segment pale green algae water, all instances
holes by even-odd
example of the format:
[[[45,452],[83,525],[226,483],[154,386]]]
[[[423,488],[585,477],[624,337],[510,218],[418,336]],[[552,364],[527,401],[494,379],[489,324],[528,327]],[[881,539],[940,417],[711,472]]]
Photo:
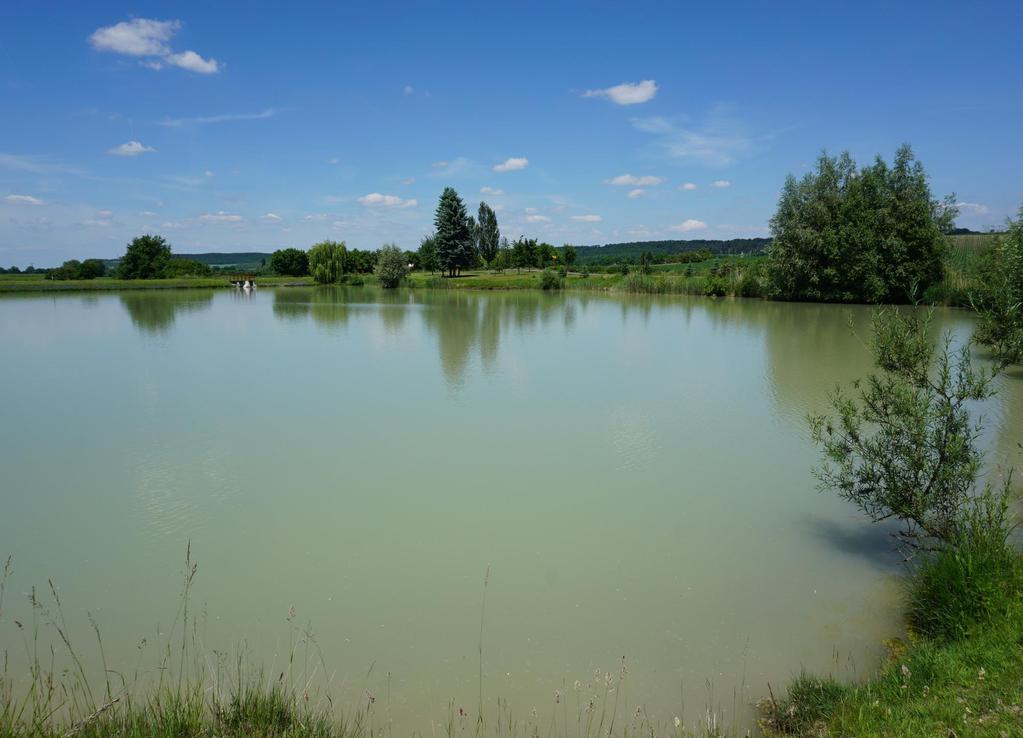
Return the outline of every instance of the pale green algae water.
[[[395,734],[441,732],[451,704],[475,710],[479,697],[479,635],[484,573],[490,568],[484,631],[484,700],[506,699],[519,716],[551,714],[557,690],[573,706],[595,674],[629,667],[621,710],[643,706],[653,718],[694,720],[710,701],[728,711],[781,686],[803,667],[846,677],[869,674],[883,651],[883,639],[901,634],[898,566],[885,535],[844,502],[817,492],[810,471],[818,459],[804,416],[825,408],[828,390],[870,369],[867,308],[688,298],[287,288],[253,293],[190,291],[0,298],[0,469],[0,553],[15,558],[0,637],[15,669],[26,637],[11,621],[29,610],[25,593],[53,578],[90,667],[99,663],[84,613],[99,621],[111,669],[134,666],[141,637],[152,639],[174,617],[186,544],[200,565],[192,602],[203,611],[203,646],[226,651],[239,646],[254,660],[280,670],[289,648],[288,608],[313,629],[340,704],[360,705],[387,692]],[[1023,408],[1020,380],[1010,377],[984,409],[994,464],[1016,461]],[[972,328],[966,312],[939,311],[937,323],[963,339]]]

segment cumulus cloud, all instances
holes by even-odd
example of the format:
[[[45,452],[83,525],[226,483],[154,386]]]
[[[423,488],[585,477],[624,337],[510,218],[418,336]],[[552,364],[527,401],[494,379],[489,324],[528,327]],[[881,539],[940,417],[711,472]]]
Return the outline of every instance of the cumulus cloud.
[[[727,180],[716,180],[712,183],[712,187],[721,189],[731,187],[731,182]]]
[[[543,223],[550,222],[552,218],[542,215],[536,214],[532,214],[527,216],[526,220],[530,223]]]
[[[628,192],[627,197],[630,199],[636,199],[642,197],[646,194],[646,190],[641,188],[637,188]]]
[[[282,221],[282,217],[272,212],[268,212],[260,217],[260,220],[267,222],[278,222]]]
[[[528,164],[528,159],[524,157],[513,157],[506,160],[506,161],[493,167],[493,171],[498,172],[506,172],[522,170],[526,168]]]
[[[663,180],[662,178],[650,175],[641,176],[637,176],[628,173],[605,180],[606,184],[621,186],[654,186],[660,184]]]
[[[202,222],[215,223],[234,223],[241,222],[245,219],[240,215],[227,213],[223,211],[218,211],[214,213],[205,213],[199,216],[198,220]]]
[[[978,203],[962,202],[957,202],[956,206],[962,214],[969,215],[985,215],[990,213],[990,209],[986,205]]]
[[[707,228],[707,224],[702,221],[694,219],[688,219],[679,224],[670,227],[670,230],[682,232],[688,232],[705,229]]]
[[[183,27],[179,20],[164,21],[141,18],[136,18],[109,26],[99,28],[90,35],[89,42],[96,51],[108,52],[144,58],[142,62],[147,67],[158,70],[168,66],[176,66],[196,73],[211,74],[219,71],[219,63],[214,59],[206,59],[192,49],[174,53],[169,45],[170,39]]]
[[[483,186],[480,191],[483,194],[494,196],[502,196],[506,193],[502,189],[496,188],[496,189],[489,186]]]
[[[577,215],[571,216],[571,220],[579,222],[586,222],[591,223],[596,222],[600,222],[603,218],[599,215],[593,214],[586,214],[582,215]]]
[[[43,205],[44,201],[33,196],[20,194],[11,194],[4,197],[5,202],[12,204],[27,205]]]
[[[160,56],[170,53],[168,41],[181,27],[180,20],[162,21],[140,18],[128,20],[111,26],[98,28],[89,38],[90,44],[97,50],[136,56]]]
[[[397,196],[390,195],[386,195],[379,193],[371,193],[358,198],[357,201],[364,206],[371,207],[404,208],[413,207],[417,205],[417,200],[413,199],[403,199]]]
[[[407,95],[413,95],[415,92],[415,88],[411,85],[405,85],[403,89],[404,94]]]
[[[147,146],[136,140],[132,140],[108,150],[107,153],[111,155],[120,156],[133,157],[144,153],[155,152],[154,148]]]
[[[659,88],[654,80],[644,80],[637,83],[624,83],[602,89],[594,89],[583,92],[583,97],[596,97],[605,98],[619,105],[629,105],[643,103],[653,99]]]
[[[697,185],[694,183],[688,182],[679,186],[679,189],[685,191],[692,191],[697,189]]]
[[[204,58],[194,51],[187,50],[183,52],[171,54],[164,57],[164,61],[169,64],[190,71],[203,74],[213,74],[219,72],[219,64],[217,60]]]

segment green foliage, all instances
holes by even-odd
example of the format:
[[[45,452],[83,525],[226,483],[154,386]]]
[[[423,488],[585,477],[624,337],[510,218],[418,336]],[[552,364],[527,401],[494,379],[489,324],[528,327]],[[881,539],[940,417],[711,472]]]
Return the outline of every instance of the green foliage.
[[[842,698],[848,693],[849,689],[831,677],[816,677],[803,672],[789,684],[787,700],[780,703],[773,700],[761,702],[761,707],[765,715],[766,726],[774,733],[785,735],[821,735],[820,730],[831,716]]]
[[[481,202],[479,206],[474,234],[476,243],[476,248],[485,265],[490,267],[496,257],[499,247],[500,235],[496,213],[487,203]]]
[[[957,212],[950,197],[941,203],[932,199],[924,169],[907,144],[900,147],[890,168],[879,156],[873,165],[859,170],[847,152],[836,158],[820,155],[816,169],[798,181],[792,176],[787,177],[771,226],[773,241],[769,249],[773,290],[777,296],[787,299],[856,302],[901,302],[911,299],[942,279],[946,231],[950,230]]]
[[[278,275],[287,276],[306,276],[309,272],[309,260],[306,252],[296,248],[286,248],[275,251],[271,256],[269,264],[272,271]]]
[[[409,273],[405,254],[394,244],[382,246],[379,252],[376,267],[376,273],[383,288],[397,288]]]
[[[203,277],[212,276],[213,272],[210,266],[191,259],[179,257],[172,257],[167,263],[159,277],[164,278]]]
[[[338,282],[346,271],[347,248],[344,242],[323,241],[311,247],[308,253],[308,262],[310,275],[319,283],[324,284],[330,284]]]
[[[429,236],[423,238],[417,251],[417,268],[432,272],[436,271],[439,267],[437,252],[436,240],[434,236]]]
[[[511,251],[511,261],[513,266],[520,271],[523,268],[531,268],[536,265],[539,257],[539,245],[536,239],[528,239],[521,237],[513,243]]]
[[[650,274],[652,270],[652,265],[654,262],[654,255],[649,251],[643,251],[640,256],[640,267],[643,274]]]
[[[171,247],[162,236],[147,234],[134,239],[128,244],[125,255],[121,259],[118,270],[118,276],[122,279],[150,279],[162,277],[171,258]]]
[[[971,300],[979,314],[980,322],[976,335],[979,341],[991,347],[1000,359],[1009,363],[1023,363],[1023,207],[1017,219],[1009,222],[1008,232],[997,241],[995,246],[984,259],[980,271],[979,286]]]
[[[958,533],[951,545],[921,557],[910,580],[909,621],[916,631],[930,638],[949,640],[967,637],[977,628],[1006,615],[1012,603],[1018,602],[1023,589],[1023,569],[1019,555],[1008,542],[1013,526],[1010,522],[1008,495],[997,495],[986,489],[974,505],[967,508]]]
[[[566,244],[562,249],[562,261],[567,269],[571,270],[575,263],[578,257],[578,252],[574,246]]]
[[[438,265],[452,277],[459,273],[461,269],[472,266],[476,258],[472,227],[464,203],[453,188],[447,186],[441,195],[435,215],[435,237]]]
[[[976,489],[983,456],[975,446],[981,428],[970,419],[968,403],[990,397],[992,380],[998,370],[979,370],[972,367],[969,343],[955,350],[948,334],[937,349],[930,333],[931,312],[918,309],[903,313],[891,308],[876,312],[873,323],[873,348],[876,365],[881,371],[853,384],[855,399],[838,389],[831,397],[835,417],[810,416],[813,438],[824,450],[825,464],[815,471],[823,489],[830,489],[852,502],[876,522],[893,518],[904,524],[898,536],[906,543],[943,547],[956,543],[984,498]]]
[[[563,288],[563,278],[553,269],[548,268],[543,270],[540,276],[540,286],[542,290],[559,290]]]
[[[63,281],[66,280],[76,280],[81,278],[82,263],[77,260],[69,260],[64,262],[61,266],[51,270],[46,275],[46,279]]]

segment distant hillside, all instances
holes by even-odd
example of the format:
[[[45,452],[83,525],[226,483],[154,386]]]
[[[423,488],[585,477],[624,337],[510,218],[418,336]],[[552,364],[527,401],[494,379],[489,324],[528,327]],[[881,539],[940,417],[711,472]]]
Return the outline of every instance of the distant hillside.
[[[212,253],[186,254],[174,254],[173,258],[194,260],[212,267],[233,268],[242,271],[254,271],[270,261],[271,253],[255,252],[223,253],[214,252]],[[119,263],[121,259],[106,259],[105,263],[109,269],[115,269]]]
[[[635,263],[644,251],[649,251],[656,255],[681,253],[704,250],[717,254],[747,254],[763,252],[770,243],[770,238],[751,238],[747,239],[717,240],[672,240],[632,242],[608,244],[600,246],[576,246],[578,264],[587,264],[596,265],[626,262]]]

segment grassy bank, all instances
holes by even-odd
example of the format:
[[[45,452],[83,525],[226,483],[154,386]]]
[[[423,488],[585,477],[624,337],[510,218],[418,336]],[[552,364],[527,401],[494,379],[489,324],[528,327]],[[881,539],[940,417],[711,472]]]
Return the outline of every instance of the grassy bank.
[[[894,643],[889,658],[873,678],[859,685],[844,685],[828,677],[801,676],[789,686],[787,698],[761,702],[765,712],[764,727],[768,734],[806,737],[845,736],[886,736],[890,738],[962,737],[995,738],[1023,735],[1023,603],[1016,603],[1006,615],[965,638],[946,642],[917,636],[906,643]]]
[[[226,288],[233,287],[227,276],[138,280],[127,280],[105,277],[89,280],[46,280],[43,275],[0,275],[0,292],[67,292],[199,288]],[[266,286],[301,285],[312,284],[311,278],[305,277],[299,278],[293,277],[267,276],[258,278],[258,284]]]

